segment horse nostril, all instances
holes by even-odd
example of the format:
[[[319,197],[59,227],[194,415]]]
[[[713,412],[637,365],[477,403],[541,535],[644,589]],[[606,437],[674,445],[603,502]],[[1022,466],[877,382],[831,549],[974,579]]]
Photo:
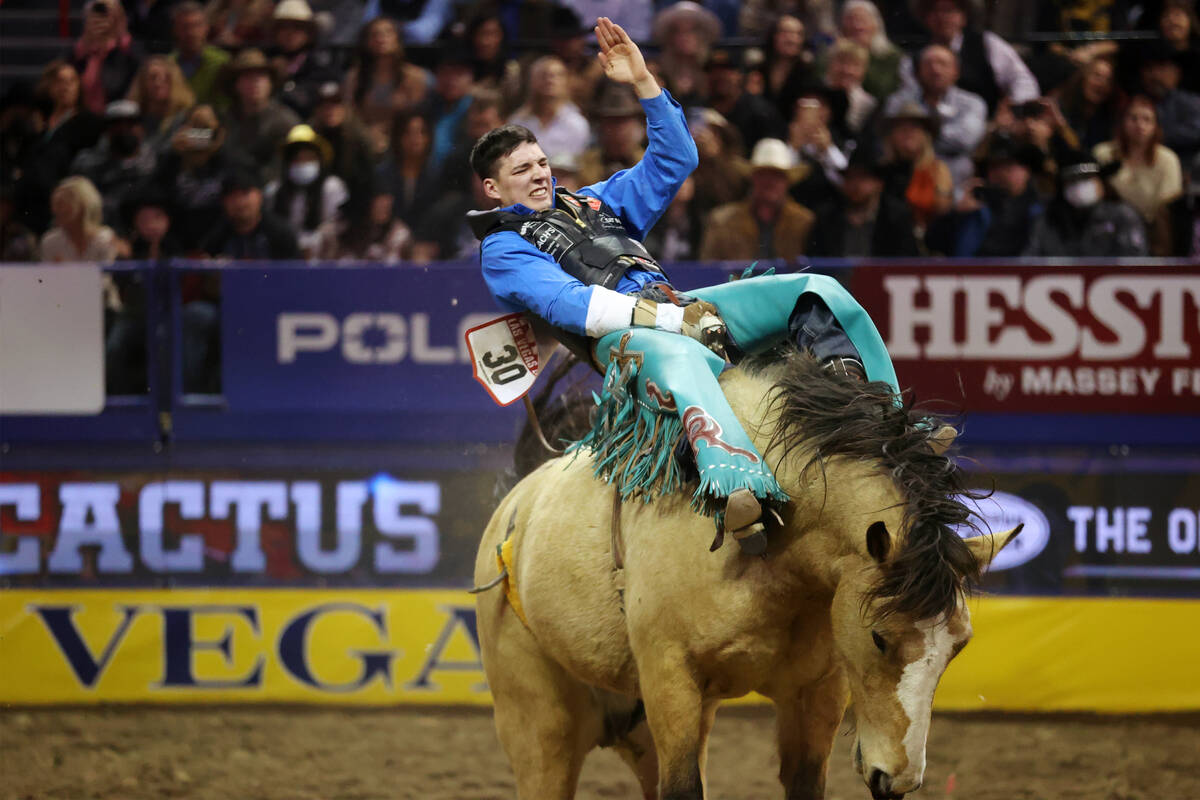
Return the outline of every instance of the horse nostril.
[[[869,783],[869,787],[874,798],[886,798],[891,796],[892,780],[888,774],[879,769],[874,769],[871,773]]]

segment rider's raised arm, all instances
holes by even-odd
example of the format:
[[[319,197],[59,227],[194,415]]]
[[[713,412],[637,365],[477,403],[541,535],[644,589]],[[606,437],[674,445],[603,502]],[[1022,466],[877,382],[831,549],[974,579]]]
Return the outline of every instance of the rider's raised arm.
[[[636,299],[599,286],[589,286],[566,274],[550,255],[533,249],[514,231],[500,231],[486,237],[482,245],[482,259],[484,279],[494,297],[510,311],[530,311],[555,326],[576,334],[595,337],[629,326]]]
[[[620,216],[633,235],[643,238],[669,205],[681,185],[698,164],[698,155],[681,107],[658,83],[646,67],[640,50],[624,30],[603,16],[597,22],[595,31],[600,49],[598,56],[608,79],[632,86],[646,113],[648,125],[648,148],[642,160],[632,168],[618,172],[606,180],[580,190],[602,200]]]
[[[579,192],[596,196],[612,207],[631,229],[631,233],[643,239],[672,201],[679,188],[698,164],[698,154],[681,107],[664,88],[657,97],[641,100],[647,119],[648,147],[641,161],[633,167],[616,173],[604,181],[583,188]]]

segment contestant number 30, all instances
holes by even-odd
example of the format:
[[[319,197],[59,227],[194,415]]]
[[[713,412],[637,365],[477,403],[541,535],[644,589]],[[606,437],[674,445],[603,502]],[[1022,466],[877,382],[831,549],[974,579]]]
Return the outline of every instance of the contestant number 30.
[[[517,349],[512,345],[506,345],[498,350],[491,350],[485,353],[481,359],[483,366],[489,370],[488,380],[495,385],[504,385],[520,379],[526,375],[528,371],[520,359]]]

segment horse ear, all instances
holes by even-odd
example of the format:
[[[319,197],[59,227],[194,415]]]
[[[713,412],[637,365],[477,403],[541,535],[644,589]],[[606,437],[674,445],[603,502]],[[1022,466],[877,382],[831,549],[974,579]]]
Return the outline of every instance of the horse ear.
[[[869,526],[866,536],[867,549],[870,556],[881,564],[886,558],[891,548],[891,539],[885,523],[881,521],[876,521]]]
[[[1008,531],[986,534],[975,537],[971,537],[964,540],[966,544],[978,561],[982,569],[986,569],[996,555],[1018,535],[1023,527],[1023,523]]]

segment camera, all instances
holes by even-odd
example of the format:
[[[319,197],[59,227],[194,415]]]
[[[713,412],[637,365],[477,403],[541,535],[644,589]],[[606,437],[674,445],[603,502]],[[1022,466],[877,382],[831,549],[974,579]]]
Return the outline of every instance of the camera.
[[[183,139],[191,149],[203,149],[208,147],[212,142],[214,138],[214,132],[212,129],[200,128],[191,128],[183,131]]]
[[[1012,109],[1014,116],[1018,119],[1027,119],[1036,118],[1042,115],[1047,108],[1046,103],[1042,100],[1039,99],[1035,100],[1031,100],[1016,106]]]

